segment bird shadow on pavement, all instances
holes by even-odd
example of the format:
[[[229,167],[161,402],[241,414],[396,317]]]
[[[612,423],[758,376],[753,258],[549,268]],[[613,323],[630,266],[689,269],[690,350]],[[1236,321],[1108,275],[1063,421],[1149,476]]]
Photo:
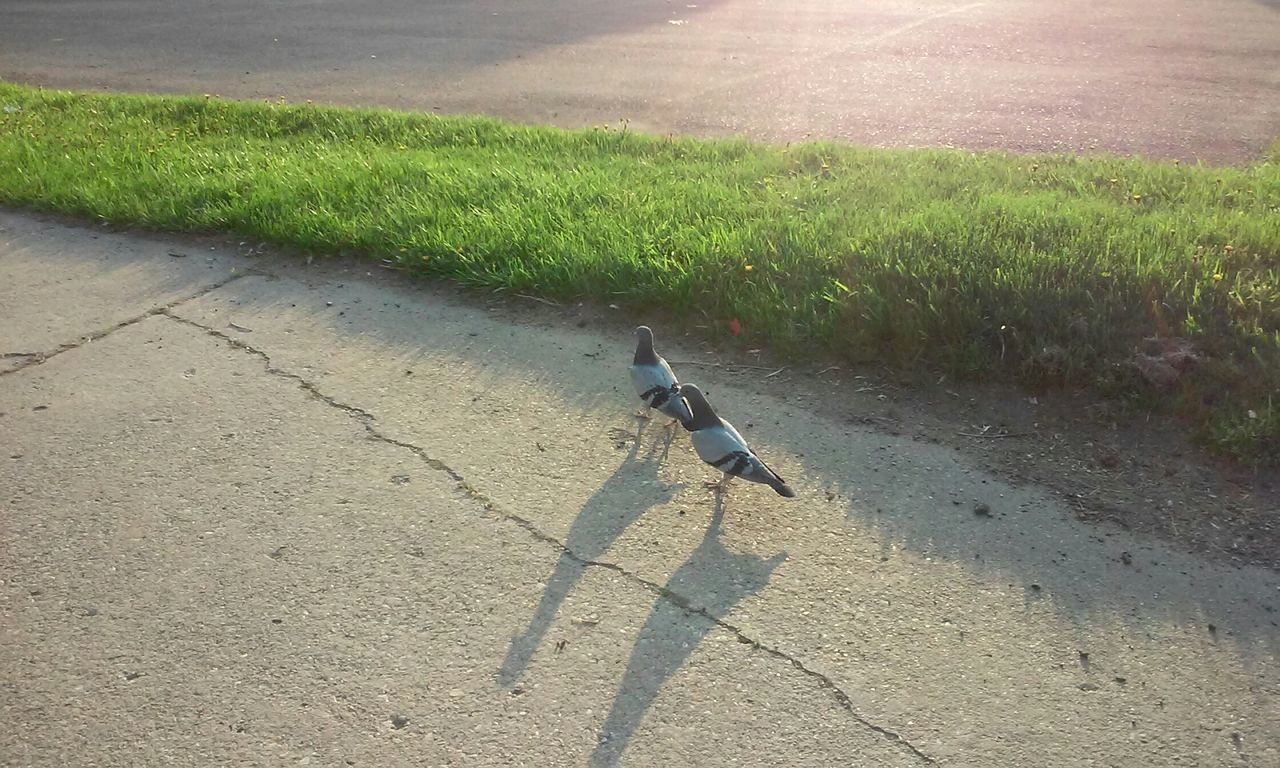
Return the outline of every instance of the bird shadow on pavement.
[[[768,583],[774,570],[788,558],[784,550],[768,558],[727,550],[719,538],[724,514],[724,496],[718,495],[711,521],[699,545],[668,580],[638,635],[620,685],[598,737],[590,764],[599,768],[616,765],[649,709],[667,681],[676,673],[708,633],[717,627],[716,621],[729,613],[736,604],[762,590]]]
[[[843,389],[818,390],[798,380],[786,399],[715,368],[695,371],[700,384],[717,393],[713,404],[740,425],[750,443],[802,494],[785,515],[753,515],[754,537],[787,539],[793,558],[823,558],[826,576],[841,584],[844,573],[902,569],[953,566],[982,584],[1022,591],[1022,610],[1050,611],[1084,636],[1113,621],[1134,638],[1161,626],[1200,625],[1208,648],[1220,643],[1246,658],[1270,660],[1277,655],[1276,592],[1269,572],[1251,568],[1237,576],[1220,565],[1110,524],[1083,523],[1056,492],[1002,476],[969,453],[893,432],[858,427],[804,407],[805,397],[832,397]],[[500,433],[508,449],[534,443],[556,432],[541,421],[521,418],[516,403],[537,400],[569,414],[576,427],[561,432],[561,450],[598,451],[566,436],[616,418],[619,400],[633,397],[623,372],[631,348],[614,350],[601,330],[561,328],[578,315],[566,307],[532,331],[512,322],[508,310],[477,308],[477,297],[400,281],[398,275],[355,281],[368,264],[338,261],[305,267],[281,259],[269,261],[269,276],[250,275],[174,308],[169,313],[217,330],[236,324],[256,329],[248,339],[281,370],[294,373],[327,394],[378,416],[382,428],[428,447],[483,420],[508,422]],[[157,307],[227,276],[230,267],[252,269],[254,263],[218,238],[106,233],[82,225],[46,243],[62,220],[0,213],[17,254],[87,285],[104,281],[131,286],[123,301]],[[626,526],[608,516],[638,520],[644,510],[663,503],[652,473],[617,466],[610,478],[606,459],[587,469],[599,487],[573,524],[567,547],[588,559],[605,551]],[[560,559],[530,632],[531,646],[512,649],[512,662],[530,654],[583,567],[580,561]],[[494,493],[502,484],[487,450],[463,451],[451,447],[446,453],[468,480]],[[558,492],[559,452],[529,451],[539,471],[525,481],[550,499]],[[690,345],[676,342],[662,349],[683,373],[681,359],[703,360]],[[529,510],[538,527],[555,524],[563,510]],[[176,248],[183,253],[212,248],[207,264],[171,255]],[[424,397],[443,403],[425,414],[405,406]],[[627,568],[656,579],[645,560],[627,559]],[[853,608],[840,604],[833,615],[852,616]],[[1051,447],[1028,440],[1028,454]],[[138,274],[167,276],[146,283]],[[108,324],[128,316],[107,313]],[[932,600],[909,592],[902,599]],[[804,529],[831,534],[820,539]]]
[[[650,509],[668,502],[683,488],[682,484],[666,485],[658,478],[658,470],[669,451],[673,436],[668,429],[665,439],[651,442],[643,457],[639,456],[645,423],[641,423],[631,441],[631,448],[617,469],[587,501],[574,519],[553,572],[548,580],[533,616],[524,632],[513,638],[497,675],[498,682],[504,687],[511,687],[524,672],[538,646],[553,622],[561,605],[582,576],[589,563],[603,555],[628,527]]]

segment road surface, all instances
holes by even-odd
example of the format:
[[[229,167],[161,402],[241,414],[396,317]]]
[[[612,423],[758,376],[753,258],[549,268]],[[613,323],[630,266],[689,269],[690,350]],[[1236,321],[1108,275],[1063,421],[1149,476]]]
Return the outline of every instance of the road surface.
[[[1273,0],[1164,0],[1109,2],[1098,0],[791,0],[635,0],[631,3],[380,0],[356,3],[331,0],[218,0],[196,3],[7,0],[0,8],[0,78],[64,87],[214,94],[245,99],[286,99],[495,115],[526,122],[574,126],[629,123],[634,131],[746,136],[775,142],[829,138],[882,146],[940,146],[1123,153],[1212,162],[1250,162],[1280,133],[1280,4]]]

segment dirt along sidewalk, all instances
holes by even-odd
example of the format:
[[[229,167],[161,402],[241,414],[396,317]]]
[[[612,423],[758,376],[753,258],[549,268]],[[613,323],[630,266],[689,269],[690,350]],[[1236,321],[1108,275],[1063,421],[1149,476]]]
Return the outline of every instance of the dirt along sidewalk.
[[[680,432],[668,445],[656,424],[637,432],[626,374],[631,337],[560,322],[512,322],[511,312],[351,264],[308,269],[284,256],[248,256],[227,241],[112,232],[18,213],[0,213],[0,521],[1,762],[12,765],[488,765],[1261,766],[1280,763],[1280,576],[1268,569],[1203,556],[1115,526],[1083,522],[1057,492],[1004,479],[953,448],[825,417],[804,392],[753,388],[716,366],[682,367],[800,494],[792,501],[743,484],[720,506],[699,484],[713,478]],[[699,359],[702,349],[658,334],[670,360]]]

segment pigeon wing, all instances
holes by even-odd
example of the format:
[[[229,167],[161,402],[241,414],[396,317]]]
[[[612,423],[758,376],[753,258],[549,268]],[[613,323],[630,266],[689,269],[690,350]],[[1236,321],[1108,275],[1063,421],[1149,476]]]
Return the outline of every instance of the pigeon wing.
[[[721,418],[721,427],[693,432],[694,440],[701,433],[718,433],[724,437],[714,438],[711,434],[706,437],[708,454],[724,451],[719,457],[712,459],[706,457],[695,441],[695,449],[703,460],[723,471],[747,480],[768,485],[784,496],[793,496],[794,492],[787,486],[785,481],[748,447],[745,440],[731,423]]]
[[[697,454],[704,462],[727,473],[739,458],[750,456],[750,450],[737,432],[721,419],[721,425],[693,431],[690,438]]]
[[[671,397],[672,388],[676,385],[675,379],[670,367],[663,364],[656,365],[649,364],[645,365],[631,365],[629,372],[633,385],[638,396],[652,407],[659,407]]]

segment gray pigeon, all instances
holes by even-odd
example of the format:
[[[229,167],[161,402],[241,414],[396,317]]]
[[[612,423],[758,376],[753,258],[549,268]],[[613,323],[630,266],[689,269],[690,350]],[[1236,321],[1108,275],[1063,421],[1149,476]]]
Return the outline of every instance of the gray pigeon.
[[[783,479],[752,452],[744,439],[730,423],[717,416],[701,391],[694,384],[683,384],[679,390],[691,409],[694,417],[685,427],[691,431],[691,441],[697,454],[703,461],[725,473],[719,482],[705,484],[723,493],[733,477],[741,477],[749,481],[770,485],[779,495],[790,498],[796,495]]]
[[[669,429],[678,421],[687,426],[692,417],[689,407],[679,395],[679,384],[670,366],[654,349],[652,330],[646,326],[640,326],[634,331],[638,341],[633,361],[629,373],[637,394],[646,405],[636,416],[648,419],[650,409],[656,409],[674,419],[666,425]]]

